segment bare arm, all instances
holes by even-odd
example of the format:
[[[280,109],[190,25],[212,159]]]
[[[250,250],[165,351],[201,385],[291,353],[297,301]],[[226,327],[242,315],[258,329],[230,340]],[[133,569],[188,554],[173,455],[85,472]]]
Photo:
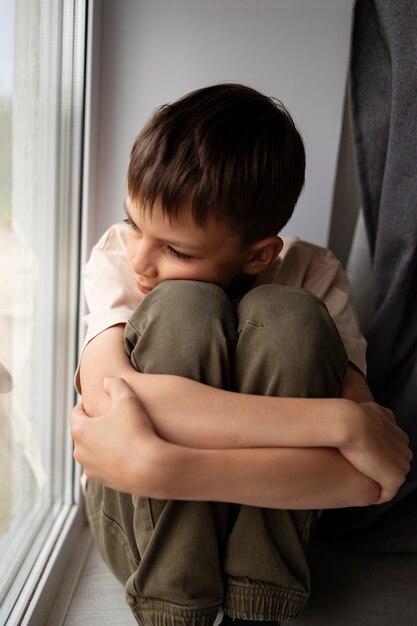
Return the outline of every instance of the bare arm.
[[[310,506],[306,498],[314,499],[318,508],[324,507],[323,498],[327,498],[328,506],[340,506],[341,492],[346,506],[369,501],[370,490],[375,497],[376,484],[364,475],[371,476],[383,486],[383,500],[392,497],[403,481],[408,467],[406,437],[376,405],[361,406],[350,400],[340,399],[320,400],[272,398],[231,393],[209,387],[180,377],[138,374],[131,367],[122,345],[123,326],[110,328],[90,342],[84,353],[81,374],[84,402],[87,413],[94,415],[109,412],[109,399],[102,389],[103,376],[121,376],[127,380],[139,397],[159,436],[163,439],[177,445],[168,449],[173,456],[181,450],[182,462],[198,459],[194,475],[199,477],[197,484],[204,482],[204,471],[212,475],[212,466],[217,467],[213,489],[225,489],[227,480],[231,481],[230,492],[237,494],[233,476],[238,477],[246,462],[256,480],[258,497],[265,501],[271,497],[285,499],[284,482],[279,490],[276,475],[292,477],[291,492],[296,497],[298,484],[302,500],[301,508]],[[239,487],[253,497],[249,475],[247,481],[239,480]],[[354,394],[355,385],[348,379],[345,386],[346,395]],[[329,483],[329,475],[335,482],[335,490]],[[268,480],[268,475],[275,484],[274,490]],[[289,448],[285,450],[264,450],[270,448]],[[184,488],[183,498],[191,493]],[[242,492],[238,501],[246,501]],[[136,476],[132,467],[128,475]],[[220,499],[211,493],[209,499]],[[184,446],[195,449],[185,451]],[[309,486],[305,480],[315,482]]]
[[[158,499],[207,500],[243,503],[255,506],[296,509],[359,506],[375,503],[379,495],[379,486],[359,473],[334,449],[255,448],[211,450],[194,449],[169,443],[159,438],[138,398],[122,379],[111,379],[104,383],[114,403],[106,415],[90,419],[79,404],[72,412],[72,430],[75,443],[74,457],[83,465],[88,476],[115,489]]]
[[[123,347],[123,325],[111,327],[96,337],[86,346],[81,363],[81,378],[83,402],[87,414],[96,415],[105,413],[110,407],[110,397],[104,392],[102,384],[105,377],[119,377],[125,379],[138,396],[160,437],[172,443],[195,448],[208,449],[258,447],[314,447],[321,446],[340,447],[350,436],[348,429],[353,428],[353,422],[358,420],[359,413],[351,399],[358,400],[357,385],[361,383],[361,375],[353,371],[347,375],[342,388],[345,398],[325,399],[281,398],[257,396],[224,391],[181,377],[165,375],[140,374],[132,367]],[[365,382],[360,392],[362,402],[371,399],[370,393]]]
[[[265,397],[224,391],[182,377],[163,375],[138,374],[132,367],[123,348],[123,326],[114,326],[99,335],[86,346],[81,363],[81,378],[83,402],[87,414],[96,415],[106,413],[110,407],[110,397],[104,392],[102,383],[105,377],[119,377],[125,379],[138,396],[160,437],[172,443],[201,449],[289,446],[295,447],[338,446],[344,437],[335,415],[341,420],[344,413],[349,413],[350,403],[339,399],[317,400]]]

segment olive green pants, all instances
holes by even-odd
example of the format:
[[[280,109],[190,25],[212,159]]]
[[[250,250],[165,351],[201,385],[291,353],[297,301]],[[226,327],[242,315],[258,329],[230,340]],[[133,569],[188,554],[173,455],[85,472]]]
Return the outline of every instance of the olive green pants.
[[[309,595],[309,573],[305,553],[315,513],[311,511],[288,511],[210,502],[160,501],[117,492],[89,480],[86,499],[89,520],[102,557],[125,587],[127,600],[138,623],[144,625],[177,626],[211,626],[221,606],[230,617],[251,620],[288,621],[298,615]],[[133,365],[138,371],[181,375],[218,387],[257,395],[315,397],[335,397],[346,366],[347,356],[334,324],[322,302],[309,292],[273,285],[260,286],[252,290],[234,308],[223,290],[209,283],[189,281],[166,281],[149,293],[134,313],[125,330],[125,346]]]

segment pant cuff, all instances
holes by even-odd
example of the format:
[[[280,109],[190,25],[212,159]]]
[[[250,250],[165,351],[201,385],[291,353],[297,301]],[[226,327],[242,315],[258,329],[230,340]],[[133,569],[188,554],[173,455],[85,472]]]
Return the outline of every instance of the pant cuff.
[[[141,599],[127,595],[126,598],[132,612],[138,624],[142,626],[213,626],[220,607],[218,606],[200,609],[192,609],[157,600]]]
[[[308,594],[300,591],[296,591],[264,583],[249,581],[229,581],[227,585],[225,600],[223,606],[224,611],[231,617],[234,618],[258,621],[288,621],[297,617],[305,605],[308,599]]]

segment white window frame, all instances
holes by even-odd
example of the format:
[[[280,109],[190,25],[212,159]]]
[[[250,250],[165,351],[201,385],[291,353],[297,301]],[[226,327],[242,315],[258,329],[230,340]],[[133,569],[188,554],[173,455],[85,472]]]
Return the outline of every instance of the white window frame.
[[[59,207],[57,248],[60,252],[57,266],[56,285],[64,284],[67,288],[60,295],[60,327],[55,329],[55,352],[57,375],[53,403],[57,426],[54,435],[55,449],[62,450],[62,440],[65,440],[66,475],[74,479],[65,483],[64,501],[68,504],[50,513],[31,549],[36,556],[36,564],[29,570],[23,566],[13,585],[20,592],[11,612],[1,626],[58,626],[63,623],[71,599],[92,543],[91,533],[86,522],[79,484],[80,470],[72,460],[72,443],[66,418],[75,401],[73,374],[79,349],[79,303],[80,299],[79,266],[73,259],[85,259],[89,214],[86,208],[90,202],[91,188],[89,183],[90,159],[91,110],[93,42],[93,29],[100,21],[98,15],[98,3],[93,0],[62,0],[63,36],[62,43],[60,99],[58,123],[59,169],[59,181],[56,202]],[[53,11],[57,10],[57,0],[42,0]],[[80,205],[84,209],[80,218]]]

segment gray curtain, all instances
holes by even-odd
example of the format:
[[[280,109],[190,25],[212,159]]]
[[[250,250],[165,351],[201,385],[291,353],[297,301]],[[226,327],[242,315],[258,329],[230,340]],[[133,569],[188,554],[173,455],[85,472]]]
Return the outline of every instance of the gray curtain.
[[[417,457],[417,2],[413,0],[357,0],[354,9],[351,48],[350,81],[350,102],[352,127],[365,222],[372,259],[374,290],[373,315],[367,334],[368,346],[368,382],[377,402],[392,409],[401,427],[409,434],[413,451]],[[417,464],[415,461],[406,484],[392,502],[382,506],[333,512],[325,516],[325,531],[345,546],[370,551],[417,551]]]

